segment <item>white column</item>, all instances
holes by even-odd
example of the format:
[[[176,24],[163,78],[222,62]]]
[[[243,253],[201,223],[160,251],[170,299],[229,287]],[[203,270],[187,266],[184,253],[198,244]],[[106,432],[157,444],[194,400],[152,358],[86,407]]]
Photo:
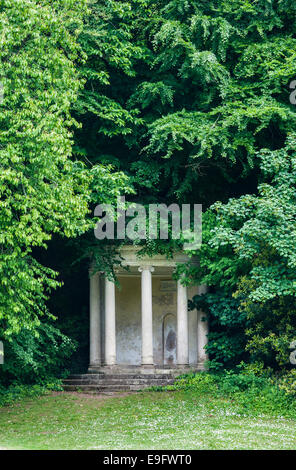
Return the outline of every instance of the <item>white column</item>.
[[[198,365],[204,369],[204,364],[208,359],[208,355],[205,348],[208,342],[208,337],[207,337],[209,330],[207,315],[201,311],[197,311],[197,335],[198,357]],[[202,285],[198,287],[198,295],[206,294],[207,290],[207,285]]]
[[[100,314],[100,274],[97,272],[93,274],[91,270],[89,271],[90,281],[90,366],[101,366],[101,349]]]
[[[114,282],[110,281],[105,277],[105,361],[106,365],[111,366],[116,364],[116,327],[115,304],[115,286]]]
[[[188,323],[188,312],[187,291],[187,287],[181,284],[181,280],[178,280],[177,287],[177,365],[189,365],[189,346]]]
[[[143,266],[138,268],[141,273],[141,304],[142,326],[142,365],[154,365],[153,354],[153,324],[152,301],[152,273],[154,270],[154,268],[150,266]]]

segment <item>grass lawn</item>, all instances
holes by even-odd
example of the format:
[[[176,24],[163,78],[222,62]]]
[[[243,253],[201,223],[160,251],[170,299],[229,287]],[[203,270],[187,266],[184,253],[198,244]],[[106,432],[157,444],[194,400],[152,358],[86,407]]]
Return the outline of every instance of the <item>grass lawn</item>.
[[[296,449],[295,427],[296,419],[267,416],[245,416],[231,400],[202,397],[191,391],[157,392],[148,391],[117,397],[97,397],[67,393],[54,393],[34,399],[30,398],[8,407],[0,408],[0,448],[12,449],[152,449]]]

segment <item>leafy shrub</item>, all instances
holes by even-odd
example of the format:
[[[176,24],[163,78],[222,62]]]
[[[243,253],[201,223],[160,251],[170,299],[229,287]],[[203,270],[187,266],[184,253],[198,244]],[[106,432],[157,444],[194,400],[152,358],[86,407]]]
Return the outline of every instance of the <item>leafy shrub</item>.
[[[34,384],[54,386],[60,384],[56,377],[67,374],[65,366],[69,357],[76,348],[76,344],[69,338],[62,333],[50,323],[46,323],[39,326],[36,331],[22,330],[20,334],[11,337],[10,341],[5,343],[5,362],[1,369],[0,385],[4,386],[8,386],[12,384]]]
[[[36,397],[42,395],[46,393],[51,388],[39,385],[30,385],[32,386],[24,385],[13,385],[7,388],[0,386],[0,407],[9,405],[15,401],[19,401],[25,398],[32,397]]]
[[[217,389],[217,384],[216,384],[214,375],[202,372],[200,373],[183,375],[177,378],[177,379],[173,385],[169,385],[164,388],[167,390],[180,390],[184,389],[189,390],[195,390],[201,393],[216,393]],[[163,387],[154,387],[154,390],[163,390]]]
[[[270,371],[266,371],[261,375],[256,375],[256,371],[243,363],[234,370],[225,371],[222,373],[213,373],[203,372],[185,375],[179,377],[174,384],[163,388],[161,387],[154,388],[154,390],[179,390],[190,391],[202,396],[202,397],[209,396],[219,399],[228,399],[236,406],[238,413],[245,415],[249,414],[253,415],[264,414],[283,415],[295,417],[296,409],[296,404],[292,394],[295,393],[296,377],[296,373],[291,374],[291,376],[283,379],[270,375]],[[289,385],[293,383],[292,389]]]
[[[246,304],[249,322],[246,334],[248,339],[246,348],[249,352],[253,360],[263,362],[266,367],[271,367],[275,370],[283,373],[288,371],[291,367],[289,358],[290,352],[290,343],[295,339],[296,319],[296,299],[289,296],[283,298],[272,299],[267,302],[260,304],[254,304],[250,303]]]
[[[208,335],[208,340],[207,351],[210,358],[209,365],[209,369],[217,371],[226,368],[234,367],[247,357],[245,350],[246,342],[246,338],[245,329],[247,321],[245,312],[239,310],[239,300],[233,298],[231,294],[224,290],[216,291],[218,292],[194,296],[191,302],[191,308],[195,308],[203,311],[208,314],[211,329]]]
[[[282,375],[281,379],[279,381],[279,386],[280,390],[284,391],[286,395],[295,397],[296,395],[296,370],[294,369]]]

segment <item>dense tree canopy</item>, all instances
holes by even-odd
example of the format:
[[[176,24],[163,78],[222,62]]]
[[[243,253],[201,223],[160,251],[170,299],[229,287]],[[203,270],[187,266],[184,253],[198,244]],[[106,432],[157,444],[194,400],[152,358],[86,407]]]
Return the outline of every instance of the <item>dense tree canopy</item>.
[[[86,229],[85,217],[87,213],[87,176],[80,163],[71,160],[71,136],[69,129],[74,123],[69,111],[81,85],[74,64],[78,56],[76,39],[82,24],[81,12],[84,2],[36,2],[26,1],[2,1],[0,8],[1,37],[0,60],[0,69],[4,90],[4,100],[0,107],[1,223],[1,250],[0,273],[1,281],[0,318],[7,334],[32,325],[45,310],[44,303],[46,288],[55,287],[54,272],[39,264],[32,255],[32,247],[44,246],[54,233],[62,233],[68,236],[74,236]]]
[[[6,336],[24,327],[30,328],[39,322],[39,317],[46,311],[45,302],[47,290],[58,285],[55,279],[55,272],[40,264],[31,252],[34,247],[46,247],[46,243],[56,234],[74,237],[86,231],[91,226],[87,216],[89,212],[89,202],[94,198],[98,202],[115,198],[124,176],[111,171],[111,166],[94,165],[89,169],[76,158],[72,158],[72,130],[77,124],[69,112],[83,83],[77,67],[84,54],[76,41],[82,29],[86,2],[58,1],[33,2],[29,0],[15,2],[5,1],[1,3],[0,11],[1,31],[0,72],[4,91],[4,100],[0,107],[0,121],[1,144],[0,153],[1,175],[1,255],[0,268],[1,286],[0,315]]]
[[[136,191],[134,198],[142,203],[161,202],[180,202],[203,203],[205,209],[210,208],[204,217],[203,246],[199,253],[201,264],[199,271],[189,272],[185,266],[179,269],[187,273],[187,281],[207,282],[217,293],[202,302],[211,315],[212,305],[232,305],[231,310],[242,320],[249,314],[255,326],[257,320],[250,311],[259,313],[268,320],[270,335],[281,334],[276,325],[278,317],[269,315],[269,308],[276,312],[280,303],[283,317],[294,310],[295,272],[293,263],[294,237],[294,191],[292,154],[293,140],[286,139],[295,128],[295,111],[289,100],[289,84],[293,78],[296,64],[295,43],[296,6],[293,1],[243,0],[230,1],[138,0],[115,2],[104,0],[92,3],[92,14],[79,41],[88,57],[83,72],[87,83],[75,107],[75,115],[83,124],[76,134],[77,149],[92,161],[109,162],[125,172]],[[216,331],[224,345],[232,342],[225,357],[240,356],[234,342],[236,323],[231,315],[226,330],[222,321]],[[148,243],[145,249],[169,251],[169,243]],[[250,337],[255,338],[251,320],[248,330]],[[213,312],[212,325],[220,323]],[[288,355],[287,342],[292,333],[284,341]],[[233,304],[232,295],[240,299]],[[221,310],[222,319],[226,308]]]
[[[81,40],[82,45],[89,57],[84,70],[87,81],[78,109],[83,123],[83,130],[79,137],[79,144],[90,158],[110,161],[126,171],[136,183],[139,199],[152,198],[201,202],[208,205],[220,198],[226,200],[228,195],[238,194],[243,188],[255,187],[258,170],[257,150],[263,147],[272,149],[280,148],[288,132],[295,127],[295,113],[288,100],[288,85],[295,67],[295,4],[289,0],[281,2],[262,0],[250,2],[244,0],[230,1],[171,1],[135,0],[127,2],[101,1],[93,3],[91,16]]]
[[[202,299],[195,299],[192,305],[201,306],[211,315],[212,327],[209,349],[214,365],[229,365],[244,357],[246,342],[253,359],[260,359],[271,365],[285,364],[288,344],[295,325],[295,139],[296,113],[289,99],[289,84],[296,76],[296,6],[294,0],[97,0],[87,1],[57,0],[2,0],[0,7],[0,77],[4,87],[4,101],[0,106],[0,191],[1,195],[0,312],[2,336],[28,328],[38,327],[41,315],[47,312],[46,301],[49,289],[57,286],[56,269],[62,273],[58,281],[70,279],[69,266],[76,259],[90,258],[95,246],[97,269],[111,265],[112,256],[105,244],[94,240],[92,215],[95,206],[102,202],[113,204],[120,194],[143,204],[179,202],[204,204],[203,246],[198,252],[200,267],[190,271],[186,265],[178,268],[187,274],[186,282],[206,282],[212,291]],[[87,297],[85,292],[75,307],[57,294],[50,299],[51,312],[60,316],[58,325],[74,338],[84,326]],[[170,252],[175,243],[162,241],[146,243],[147,251]],[[65,236],[71,239],[70,246],[60,239]]]
[[[211,208],[216,214],[216,226],[212,231],[209,243],[214,251],[209,251],[203,262],[209,283],[214,275],[217,283],[233,288],[236,296],[241,298],[241,306],[250,318],[248,333],[250,349],[258,356],[260,351],[265,359],[271,359],[270,350],[275,349],[279,363],[283,365],[288,363],[289,345],[294,338],[296,323],[295,309],[296,305],[296,297],[295,228],[295,189],[296,185],[295,174],[295,134],[288,138],[285,147],[272,151],[265,149],[258,154],[262,176],[262,182],[258,187],[258,195],[247,194],[235,199],[230,199],[227,204],[217,203]]]

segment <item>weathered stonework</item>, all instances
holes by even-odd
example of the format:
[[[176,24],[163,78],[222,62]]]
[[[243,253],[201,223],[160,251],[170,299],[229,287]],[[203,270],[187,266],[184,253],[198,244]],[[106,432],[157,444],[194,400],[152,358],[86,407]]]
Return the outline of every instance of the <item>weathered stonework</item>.
[[[95,376],[98,383],[102,384],[103,376],[110,381],[110,373],[121,379],[121,385],[131,377],[146,385],[150,382],[142,380],[150,375],[151,381],[171,378],[185,370],[203,370],[207,359],[205,348],[207,341],[208,323],[201,320],[205,315],[201,312],[187,310],[187,300],[205,291],[205,286],[186,288],[180,281],[176,282],[171,278],[177,263],[192,262],[185,253],[177,253],[173,259],[168,260],[162,255],[141,258],[137,256],[138,248],[127,246],[122,249],[121,255],[124,259],[123,265],[129,266],[129,271],[122,269],[117,273],[120,284],[119,288],[99,274],[90,277],[90,360],[91,386],[94,386]]]

